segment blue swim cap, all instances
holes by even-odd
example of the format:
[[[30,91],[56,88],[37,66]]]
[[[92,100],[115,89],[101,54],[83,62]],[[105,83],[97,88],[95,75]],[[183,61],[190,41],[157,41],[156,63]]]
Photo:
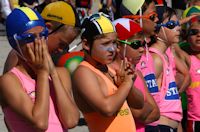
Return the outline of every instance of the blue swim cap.
[[[18,8],[15,8],[10,14],[7,18],[6,22],[6,26],[7,36],[9,42],[12,48],[16,49],[17,44],[14,38],[14,35],[20,35],[27,31],[28,30],[32,28],[37,26],[41,26],[45,28],[45,23],[43,19],[38,12],[35,11],[30,8],[26,7],[22,7]]]

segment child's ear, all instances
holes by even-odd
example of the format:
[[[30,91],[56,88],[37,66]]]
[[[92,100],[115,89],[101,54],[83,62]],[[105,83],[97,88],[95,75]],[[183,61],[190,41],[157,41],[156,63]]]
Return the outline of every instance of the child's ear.
[[[88,52],[90,50],[90,46],[87,40],[85,39],[83,39],[82,42],[83,49],[87,50]]]

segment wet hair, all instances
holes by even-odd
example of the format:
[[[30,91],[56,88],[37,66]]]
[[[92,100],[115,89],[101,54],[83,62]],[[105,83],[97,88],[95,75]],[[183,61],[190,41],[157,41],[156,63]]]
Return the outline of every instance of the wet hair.
[[[142,7],[142,12],[145,12],[150,4],[153,2],[156,4],[154,5],[158,5],[158,4],[157,0],[145,0],[145,1]],[[163,0],[163,6],[167,6],[167,4],[165,0]],[[138,10],[137,15],[139,15],[139,11]]]
[[[82,24],[82,27],[81,27],[84,31],[81,36],[81,39],[86,39],[89,44],[91,45],[95,39],[95,37],[98,33],[99,32],[97,30],[93,30],[97,27],[93,24],[91,24],[89,18],[85,18]],[[97,33],[95,33],[96,31]]]
[[[145,0],[145,1],[142,7],[142,12],[145,12],[148,7],[152,2],[156,3],[156,1],[154,0]],[[139,14],[139,10],[138,13],[136,14]]]
[[[145,1],[142,7],[142,13],[144,13],[147,9],[149,5],[153,2],[154,2],[156,6],[158,4],[156,0],[145,0]],[[164,5],[166,5],[166,2],[164,0]],[[139,11],[138,11],[136,15],[139,15]]]
[[[161,24],[166,18],[170,18],[167,20],[170,20],[172,16],[173,17],[175,15],[177,15],[176,11],[173,9],[167,6],[157,6],[156,9],[156,13],[157,11],[159,22],[158,20],[157,24]]]

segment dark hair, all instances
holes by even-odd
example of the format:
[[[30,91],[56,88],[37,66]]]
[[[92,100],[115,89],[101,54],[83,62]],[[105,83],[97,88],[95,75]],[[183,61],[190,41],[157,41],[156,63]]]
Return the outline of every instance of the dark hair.
[[[169,7],[165,6],[157,6],[156,9],[156,13],[157,11],[159,22],[158,20],[157,24],[161,24],[164,20],[165,18],[169,18],[169,21],[173,15],[177,15],[176,11],[173,9]]]
[[[142,7],[142,12],[144,13],[147,9],[149,5],[153,2],[154,2],[156,6],[158,4],[156,0],[145,0],[145,1]],[[165,0],[163,0],[164,5],[166,3]],[[137,15],[139,15],[139,11],[138,10]]]
[[[154,5],[158,5],[158,4],[157,0],[145,0],[145,1],[142,7],[142,12],[144,13],[147,9],[149,5],[153,2],[156,4]],[[167,6],[167,4],[165,0],[163,0],[163,5],[166,6]],[[137,15],[139,15],[139,11],[138,10]]]
[[[84,39],[85,39],[87,40],[87,44],[90,46],[90,50],[88,51],[85,50],[86,53],[91,54],[91,51],[93,46],[94,40],[96,40],[98,38],[102,37],[103,34],[99,34],[97,31],[96,29],[95,31],[96,26],[92,23],[91,23],[89,18],[85,18],[81,26],[82,29],[84,30],[81,36],[82,41]]]
[[[149,5],[153,2],[155,3],[157,1],[153,0],[145,0],[145,1],[142,7],[142,12],[145,12]],[[139,14],[139,11],[136,13]]]
[[[81,39],[85,39],[89,42],[88,43],[92,44],[94,40],[94,36],[99,33],[96,31],[98,30],[93,30],[97,27],[92,23],[90,22],[89,18],[85,18],[81,26],[81,27],[84,31],[81,36]]]

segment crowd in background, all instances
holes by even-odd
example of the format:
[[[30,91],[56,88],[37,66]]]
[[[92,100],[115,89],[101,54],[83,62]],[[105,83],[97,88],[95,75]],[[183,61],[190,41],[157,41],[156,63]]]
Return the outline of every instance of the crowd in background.
[[[115,19],[120,17],[120,13],[119,11],[122,0],[83,0],[81,3],[81,0],[63,0],[66,1],[73,5],[73,7],[77,8],[77,13],[79,10],[79,12],[81,16],[79,17],[93,13],[95,13],[100,10],[100,11],[107,12],[107,13],[111,11],[113,14]],[[1,22],[3,22],[12,10],[17,7],[21,6],[25,6],[36,9],[37,11],[41,12],[42,10],[48,3],[58,1],[56,0],[15,0],[2,0],[0,4],[1,16]],[[179,0],[174,1],[170,0],[166,0],[168,6],[180,11],[180,15],[186,8],[191,6],[192,4],[193,6],[193,1],[191,0],[183,0],[185,1]],[[78,8],[84,9],[84,7],[87,11],[86,12],[82,11],[82,13]],[[92,11],[91,12],[91,8],[97,8]],[[93,3],[97,3],[97,6],[93,5]]]

